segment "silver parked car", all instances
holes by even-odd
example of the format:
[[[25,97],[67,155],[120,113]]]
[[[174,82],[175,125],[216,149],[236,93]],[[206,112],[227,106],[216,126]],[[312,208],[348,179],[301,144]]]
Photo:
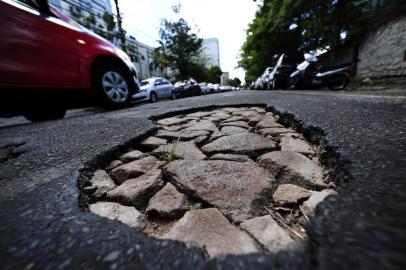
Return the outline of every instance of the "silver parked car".
[[[167,80],[165,78],[155,77],[156,78],[152,78],[141,81],[141,84],[140,91],[133,96],[133,99],[138,100],[148,100],[151,102],[156,102],[160,99],[173,97],[172,96],[174,88],[172,84]]]

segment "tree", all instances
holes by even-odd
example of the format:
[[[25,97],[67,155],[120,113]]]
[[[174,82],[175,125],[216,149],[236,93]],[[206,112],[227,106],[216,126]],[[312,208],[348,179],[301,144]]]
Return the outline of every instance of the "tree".
[[[166,77],[165,71],[170,65],[165,53],[163,45],[159,47],[154,49],[152,56],[154,67],[154,68],[159,69],[160,73],[165,77]]]
[[[207,82],[212,83],[219,84],[221,81],[221,76],[223,72],[219,66],[213,66],[207,69]]]
[[[373,9],[371,1],[325,0],[309,0],[305,1],[287,0],[262,0],[254,19],[247,29],[247,37],[242,49],[241,59],[238,65],[246,70],[246,81],[252,81],[263,72],[266,67],[274,65],[278,55],[282,53],[293,54],[301,54],[306,51],[326,49],[331,50],[337,55],[340,47],[344,42],[356,43],[363,34],[375,24],[377,20],[373,18],[377,11]]]
[[[235,79],[230,79],[228,84],[233,87],[240,87],[241,85],[241,80],[238,78],[233,78]]]
[[[161,22],[161,27],[159,32],[160,38],[159,56],[164,58],[161,62],[167,64],[177,71],[175,77],[178,80],[185,80],[192,76],[192,69],[196,68],[196,64],[198,64],[200,59],[200,52],[202,44],[202,39],[198,38],[196,34],[191,32],[191,29],[184,19],[180,19],[176,22],[172,22],[165,19]]]
[[[114,16],[113,16],[109,13],[105,11],[102,17],[102,18],[106,25],[107,30],[109,31],[113,31],[116,26],[116,22],[114,20]]]

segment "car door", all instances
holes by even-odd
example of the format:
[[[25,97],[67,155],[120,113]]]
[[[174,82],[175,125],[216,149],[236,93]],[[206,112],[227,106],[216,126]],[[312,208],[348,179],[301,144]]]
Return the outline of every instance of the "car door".
[[[162,79],[164,91],[164,95],[167,99],[167,97],[171,97],[172,93],[173,87],[170,83],[170,82],[165,79]]]
[[[32,86],[33,87],[48,86],[68,87],[80,84],[80,67],[78,53],[78,42],[76,39],[77,33],[73,26],[71,26],[55,17],[49,9],[46,13],[39,4],[39,0],[1,0],[0,5],[0,85]]]
[[[154,89],[156,93],[158,98],[163,98],[164,96],[164,87],[163,83],[161,79],[156,79],[154,85]]]

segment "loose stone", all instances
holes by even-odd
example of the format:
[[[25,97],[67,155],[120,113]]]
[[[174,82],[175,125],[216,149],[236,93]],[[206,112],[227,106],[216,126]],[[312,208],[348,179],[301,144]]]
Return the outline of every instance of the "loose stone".
[[[123,164],[124,163],[120,160],[113,160],[113,162],[112,160],[106,168],[105,166],[105,170],[107,171],[110,171],[115,168]]]
[[[100,198],[108,191],[113,189],[117,186],[107,173],[106,171],[102,170],[98,170],[96,171],[95,171],[92,178],[90,182],[95,190],[93,193],[93,197]]]
[[[217,132],[213,133],[210,137],[210,141],[213,141],[217,139],[228,135],[228,134],[221,132]]]
[[[245,233],[232,226],[224,216],[216,208],[209,208],[189,211],[180,219],[168,233],[163,236],[164,239],[180,240],[186,243],[190,246],[194,246],[204,248],[210,257],[214,257],[229,254],[237,255],[258,252],[253,240]]]
[[[215,117],[211,117],[211,116],[209,117],[204,117],[201,119],[206,120],[212,122],[217,125],[218,124],[222,121],[221,120]]]
[[[154,156],[149,156],[117,167],[111,171],[111,175],[114,180],[119,184],[123,183],[125,181],[130,178],[135,178],[154,169],[161,167],[164,163],[158,160]]]
[[[264,247],[271,253],[276,253],[282,250],[286,250],[294,241],[289,235],[289,233],[280,227],[277,223],[270,215],[265,215],[267,216],[258,217],[245,221],[239,226],[246,231],[252,236]]]
[[[234,121],[236,122],[231,122],[223,123],[219,126],[233,126],[240,127],[248,129],[249,127],[248,123],[244,121]]]
[[[163,168],[164,173],[177,188],[185,194],[190,195],[208,203],[216,207],[226,215],[230,217],[235,221],[239,222],[252,217],[251,205],[257,200],[262,198],[264,191],[272,187],[274,183],[274,180],[267,171],[250,162],[238,162],[219,160],[196,161],[180,160],[176,160]]]
[[[222,110],[227,112],[230,113],[237,112],[241,110],[241,108],[228,107],[226,108],[222,108]]]
[[[244,121],[245,119],[244,117],[238,116],[234,116],[230,118],[223,121],[221,122],[224,123],[233,122],[240,121]]]
[[[108,218],[112,220],[117,220],[131,227],[143,229],[144,227],[144,219],[142,214],[137,210],[133,207],[129,207],[121,205],[117,203],[107,202],[99,202],[90,205],[89,208],[91,212],[100,216]]]
[[[226,154],[215,154],[209,159],[214,160],[224,160],[240,162],[245,162],[252,161],[248,156],[244,155]]]
[[[255,117],[259,115],[259,113],[255,111],[251,110],[247,110],[247,111],[234,112],[233,115],[237,116],[241,116],[247,119]]]
[[[200,118],[212,115],[214,113],[210,111],[211,112],[199,112],[193,113],[186,115],[189,117],[196,117]]]
[[[255,128],[258,130],[261,129],[277,127],[283,127],[282,125],[277,123],[275,118],[274,117],[266,116],[268,117],[264,118],[256,124]]]
[[[200,136],[196,138],[193,141],[195,144],[199,146],[206,143],[208,141],[209,137],[210,136]]]
[[[258,115],[258,116],[253,117],[249,119],[248,124],[249,126],[254,127],[267,116],[262,115]]]
[[[152,136],[150,137],[149,137],[140,143],[143,146],[154,148],[156,148],[160,146],[165,145],[168,143],[167,140],[159,138]]]
[[[187,123],[189,120],[187,119],[175,117],[170,117],[172,118],[168,118],[162,119],[157,121],[158,124],[167,126],[171,125]]]
[[[173,132],[169,131],[159,130],[155,137],[157,137],[165,139],[172,141],[180,140],[182,141],[186,141],[195,139],[197,137],[210,135],[210,132],[205,130],[193,131],[183,131]]]
[[[305,140],[288,136],[286,137],[281,137],[280,142],[281,151],[292,151],[307,155],[311,155],[315,154],[315,151],[313,147]]]
[[[200,160],[206,159],[206,155],[201,152],[200,149],[196,146],[194,142],[180,142],[178,143],[174,143],[159,147],[159,148],[153,151],[153,153],[157,153],[162,154],[166,153],[170,153],[174,152],[175,158],[179,159]]]
[[[141,207],[145,206],[148,201],[163,186],[162,175],[161,170],[154,170],[137,178],[127,180],[122,184],[116,188],[112,190],[107,193],[107,198],[121,203],[125,205],[129,205],[137,207]]]
[[[185,131],[199,131],[203,130],[204,131],[217,132],[219,131],[215,124],[212,122],[205,120],[198,122],[182,130],[182,132]]]
[[[124,162],[130,162],[135,160],[139,160],[140,159],[148,156],[148,155],[142,152],[137,150],[133,150],[133,151],[126,153],[120,156],[120,157],[118,158]]]
[[[316,208],[324,199],[330,195],[335,195],[338,193],[335,191],[330,189],[326,189],[320,192],[315,192],[311,195],[309,199],[303,203],[303,209],[305,213],[309,216],[313,216],[315,213]]]
[[[211,116],[214,117],[220,120],[225,120],[230,118],[232,116],[224,112],[218,112],[216,113],[215,113]]]
[[[90,181],[92,186],[96,188],[95,192],[93,194],[94,197],[99,198],[103,196],[104,194],[110,190],[114,189],[116,186],[114,182],[107,173],[106,171],[102,170],[97,170]]]
[[[303,188],[296,185],[290,184],[281,184],[274,193],[273,196],[274,203],[279,206],[289,205],[294,204],[296,204],[312,195],[312,191]]]
[[[261,136],[257,134],[245,132],[220,138],[206,145],[201,148],[204,153],[212,154],[223,153],[236,154],[247,155],[252,158],[256,158],[258,156],[262,154],[276,149],[276,144],[271,139]]]
[[[221,128],[221,132],[226,134],[229,135],[233,135],[241,133],[246,133],[248,132],[247,129],[239,127],[233,126],[225,126]]]
[[[281,134],[288,133],[296,133],[293,130],[281,127],[273,127],[275,128],[270,128],[260,129],[259,132],[261,134],[264,136],[277,136]]]
[[[188,201],[187,196],[177,191],[176,187],[171,184],[172,183],[167,183],[164,188],[155,194],[151,199],[146,210],[147,213],[159,216],[165,218],[176,218],[181,216],[192,207]]]
[[[321,168],[312,161],[303,155],[302,154],[290,151],[274,151],[261,156],[258,159],[258,163],[274,175],[278,176],[277,180],[281,183],[292,183],[307,188],[314,188],[327,187],[327,184],[323,182],[323,172]]]
[[[259,113],[261,114],[265,114],[266,112],[266,110],[260,107],[251,107],[250,109],[254,110]]]

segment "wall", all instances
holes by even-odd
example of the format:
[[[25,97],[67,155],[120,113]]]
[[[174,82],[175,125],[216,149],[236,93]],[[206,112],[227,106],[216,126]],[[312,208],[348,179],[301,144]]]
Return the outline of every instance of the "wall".
[[[367,78],[381,78],[406,77],[406,16],[404,16],[387,23],[376,30],[366,35],[366,37],[361,40],[359,47],[358,59],[362,60],[358,63],[357,70],[357,76],[362,79]],[[355,54],[355,46],[352,44],[345,44],[340,49],[336,59],[331,51],[321,56],[320,58],[323,65],[330,65],[353,61]]]
[[[370,77],[370,78],[397,77],[406,77],[406,16],[404,16],[388,23],[366,37],[361,44],[359,48],[359,58],[361,61],[358,65],[358,76],[362,78]]]

